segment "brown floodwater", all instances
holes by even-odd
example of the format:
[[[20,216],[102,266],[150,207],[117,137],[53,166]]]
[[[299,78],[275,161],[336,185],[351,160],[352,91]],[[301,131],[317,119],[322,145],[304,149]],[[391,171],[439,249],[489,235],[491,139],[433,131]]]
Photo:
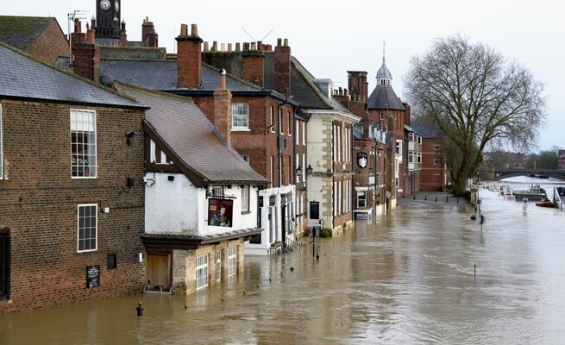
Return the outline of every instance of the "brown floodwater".
[[[565,344],[565,211],[536,207],[532,202],[524,212],[521,202],[506,199],[498,193],[480,189],[481,211],[485,220],[484,224],[470,218],[473,210],[464,204],[402,200],[394,213],[369,221],[357,221],[356,228],[331,239],[303,239],[304,247],[288,254],[266,257],[246,257],[245,273],[236,278],[190,296],[174,295],[140,295],[0,317],[0,344],[360,344]],[[143,315],[138,317],[135,309],[141,300],[144,310]],[[319,260],[312,254],[313,246],[319,254]]]

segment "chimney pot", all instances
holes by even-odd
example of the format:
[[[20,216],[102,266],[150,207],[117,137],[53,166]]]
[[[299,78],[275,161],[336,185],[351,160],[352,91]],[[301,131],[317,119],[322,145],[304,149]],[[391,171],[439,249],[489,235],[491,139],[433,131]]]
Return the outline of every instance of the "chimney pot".
[[[197,24],[192,24],[191,27],[191,35],[194,36],[198,36],[198,29]]]
[[[188,36],[188,28],[187,24],[181,24],[180,36]]]

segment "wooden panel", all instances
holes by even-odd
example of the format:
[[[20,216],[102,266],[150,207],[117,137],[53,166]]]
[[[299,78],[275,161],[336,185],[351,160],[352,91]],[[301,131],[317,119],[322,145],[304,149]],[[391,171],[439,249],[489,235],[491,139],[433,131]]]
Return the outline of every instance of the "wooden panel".
[[[147,274],[148,288],[154,288],[159,287],[164,290],[169,289],[171,280],[170,277],[170,255],[168,254],[164,255],[160,254],[148,254],[147,261]]]

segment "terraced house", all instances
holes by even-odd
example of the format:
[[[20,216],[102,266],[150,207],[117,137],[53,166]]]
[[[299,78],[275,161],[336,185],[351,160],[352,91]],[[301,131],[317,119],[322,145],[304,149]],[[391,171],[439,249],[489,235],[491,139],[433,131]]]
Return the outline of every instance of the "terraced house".
[[[116,93],[34,59],[0,42],[0,197],[0,314],[37,309],[78,302],[125,295],[140,291],[143,286],[144,264],[139,261],[139,254],[144,251],[140,235],[144,230],[144,196],[142,184],[144,175],[143,138],[128,142],[127,132],[141,132],[146,106]]]

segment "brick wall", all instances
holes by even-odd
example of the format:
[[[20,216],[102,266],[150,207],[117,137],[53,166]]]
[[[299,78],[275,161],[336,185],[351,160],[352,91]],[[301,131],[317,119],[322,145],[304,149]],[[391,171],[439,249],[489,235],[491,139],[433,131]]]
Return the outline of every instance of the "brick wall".
[[[31,55],[47,63],[53,64],[59,56],[69,56],[69,46],[66,37],[54,18],[47,27],[29,47],[26,52]]]
[[[8,179],[0,180],[0,228],[6,227],[10,230],[11,250],[11,269],[10,300],[0,301],[0,314],[46,308],[61,305],[138,293],[142,290],[144,264],[136,262],[137,254],[144,250],[138,235],[144,231],[143,156],[143,135],[132,138],[130,147],[126,143],[125,131],[142,131],[143,111],[112,108],[95,108],[76,105],[12,101],[3,101],[4,157],[9,168]],[[89,109],[97,111],[98,179],[71,179],[70,160],[70,109]],[[110,208],[110,213],[98,213],[98,251],[77,254],[77,205],[82,203],[94,204]],[[86,288],[86,265],[100,265],[100,287]],[[117,255],[117,269],[107,270],[107,254]],[[136,181],[133,187],[128,188],[126,183],[128,176]]]

